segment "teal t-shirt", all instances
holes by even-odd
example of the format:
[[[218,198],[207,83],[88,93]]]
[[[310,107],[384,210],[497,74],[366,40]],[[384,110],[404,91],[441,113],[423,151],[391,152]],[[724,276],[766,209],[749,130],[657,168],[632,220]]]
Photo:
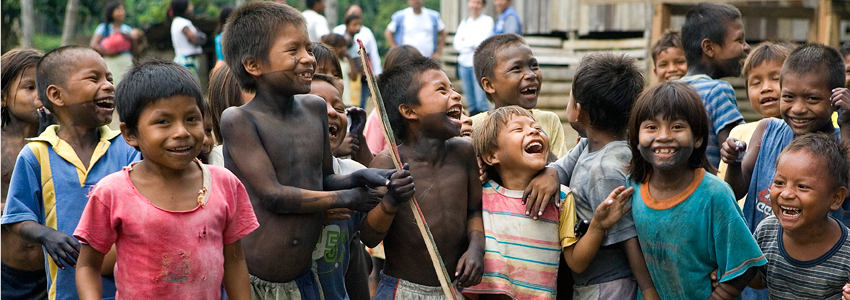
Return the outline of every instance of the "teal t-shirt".
[[[709,274],[717,268],[719,282],[725,282],[740,276],[750,268],[765,265],[767,261],[747,227],[730,187],[722,180],[700,168],[695,170],[694,180],[687,189],[675,197],[661,201],[653,200],[646,185],[629,180],[629,185],[635,188],[632,198],[632,213],[645,260],[657,290],[662,299],[705,299],[711,294],[712,290]]]

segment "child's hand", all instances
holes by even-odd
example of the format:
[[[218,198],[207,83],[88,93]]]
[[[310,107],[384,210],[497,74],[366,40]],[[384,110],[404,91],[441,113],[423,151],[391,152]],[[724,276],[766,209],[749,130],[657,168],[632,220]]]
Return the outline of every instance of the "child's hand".
[[[352,214],[357,212],[346,208],[335,208],[333,209],[329,209],[324,212],[324,217],[323,219],[325,222],[337,220],[346,220],[350,219]]]
[[[393,205],[397,206],[405,202],[409,201],[411,197],[415,194],[415,187],[413,178],[410,173],[408,164],[404,164],[403,169],[392,174],[388,186],[387,197],[383,197]]]
[[[631,205],[626,205],[630,201],[633,190],[633,187],[625,188],[624,186],[620,186],[612,191],[609,195],[597,208],[591,222],[591,226],[592,228],[594,223],[602,232],[606,231],[620,220],[623,215],[631,209]]]
[[[456,268],[455,279],[456,284],[463,287],[467,287],[479,284],[481,281],[483,273],[483,251],[474,249],[476,247],[470,247],[462,256],[459,260]]]
[[[364,187],[360,187],[353,190],[357,193],[357,197],[352,201],[346,205],[346,208],[356,211],[368,212],[378,205],[383,197],[384,193],[380,191],[370,188]]]
[[[845,300],[850,300],[850,284],[845,284],[843,288],[842,299]]]
[[[716,269],[709,274],[709,278],[711,282],[712,290],[716,289],[719,284],[719,279],[718,281],[717,274],[718,270]]]
[[[66,265],[68,266],[75,267],[81,245],[77,240],[70,235],[53,229],[45,230],[37,238],[38,242],[42,244],[45,250],[54,261],[54,262],[60,269],[64,270]]]
[[[337,148],[333,150],[333,157],[341,157],[353,155],[360,150],[360,137],[357,133],[347,132],[344,139],[341,143]]]
[[[839,124],[845,124],[850,123],[850,117],[847,113],[850,109],[850,91],[846,88],[837,88],[832,90],[830,101],[831,105],[838,111],[839,115]]]
[[[386,186],[390,183],[390,176],[397,171],[393,169],[380,169],[369,168],[355,171],[356,177],[357,175],[363,184],[370,188]]]
[[[744,154],[741,152],[746,151],[747,145],[744,141],[740,141],[732,137],[728,137],[726,141],[721,144],[721,158],[725,163],[730,164],[740,164],[741,160],[739,156]]]
[[[367,116],[366,111],[359,107],[350,107],[346,109],[346,113],[350,118],[350,128],[349,132],[359,134],[357,135],[362,135],[364,129]]]
[[[526,215],[536,219],[543,214],[550,201],[554,202],[557,206],[560,196],[560,184],[557,171],[551,168],[544,168],[544,170],[531,180],[528,186],[524,191],[522,200],[526,207]]]

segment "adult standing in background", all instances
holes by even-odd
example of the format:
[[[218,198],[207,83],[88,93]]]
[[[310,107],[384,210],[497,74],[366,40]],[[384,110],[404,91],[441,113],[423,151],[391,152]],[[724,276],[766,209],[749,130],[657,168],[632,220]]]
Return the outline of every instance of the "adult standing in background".
[[[352,67],[350,71],[349,78],[353,81],[360,77],[360,96],[359,107],[364,108],[370,92],[368,88],[362,88],[368,86],[365,79],[361,76],[363,69],[360,61],[359,50],[359,46],[356,41],[361,39],[366,49],[367,55],[370,59],[372,70],[375,76],[382,74],[382,66],[376,40],[372,31],[367,27],[362,25],[362,9],[356,4],[350,6],[345,14],[344,23],[334,28],[332,32],[343,36],[349,44],[348,53]]]
[[[206,34],[196,28],[188,18],[193,14],[193,6],[189,0],[172,0],[171,5],[170,14],[173,18],[170,30],[171,38],[175,56],[173,62],[186,67],[198,80],[198,56],[203,52],[201,45],[205,44],[207,39]]]
[[[508,33],[514,33],[522,35],[522,26],[521,19],[517,11],[511,6],[513,0],[494,0],[494,5],[499,16],[498,15],[493,33],[495,34]]]
[[[453,46],[458,52],[458,72],[461,80],[464,96],[467,100],[467,108],[472,116],[490,109],[483,90],[480,85],[476,80],[473,65],[473,55],[479,44],[492,35],[494,24],[493,19],[489,16],[481,14],[481,11],[486,4],[486,0],[468,0],[468,8],[470,12],[470,16],[461,22],[454,37]]]
[[[401,45],[410,45],[416,48],[423,56],[435,59],[439,59],[446,38],[445,25],[440,18],[440,13],[430,9],[423,7],[423,0],[408,0],[409,7],[394,13],[391,18],[392,20],[389,24],[384,34],[391,48]]]
[[[98,24],[90,41],[90,47],[102,55],[107,64],[108,69],[112,72],[114,84],[118,84],[123,76],[132,66],[132,59],[131,48],[143,35],[141,31],[137,29],[133,29],[124,23],[126,18],[126,13],[124,5],[118,1],[113,1],[107,5],[104,11],[104,23]]]
[[[305,3],[308,9],[302,12],[305,19],[309,38],[314,43],[320,43],[322,37],[330,33],[328,22],[325,16],[323,16],[325,7],[324,0],[306,0]]]

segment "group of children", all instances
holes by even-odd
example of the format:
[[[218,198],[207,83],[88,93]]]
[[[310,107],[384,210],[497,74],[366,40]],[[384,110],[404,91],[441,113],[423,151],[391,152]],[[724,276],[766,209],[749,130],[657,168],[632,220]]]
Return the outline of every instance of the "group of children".
[[[396,172],[389,149],[371,155],[365,111],[344,107],[340,62],[327,46],[310,42],[302,15],[290,6],[263,1],[248,3],[232,11],[221,39],[225,63],[212,72],[207,100],[191,71],[175,63],[149,62],[134,67],[115,88],[103,58],[90,48],[69,45],[46,53],[18,49],[3,55],[3,295],[31,299],[167,298],[228,299],[361,299],[370,297],[364,281],[369,267],[362,247],[384,244],[386,259],[374,299],[444,299],[444,290],[407,202],[416,199],[458,296],[474,299],[552,299],[567,292],[577,299],[734,299],[743,292],[746,299],[850,299],[850,247],[846,199],[850,172],[850,157],[838,141],[850,134],[850,91],[844,88],[844,58],[836,49],[821,45],[762,44],[749,52],[738,10],[727,4],[700,3],[686,17],[681,37],[669,32],[651,51],[659,84],[648,87],[633,58],[609,53],[587,54],[577,67],[565,120],[582,136],[576,147],[567,152],[561,122],[556,114],[535,109],[543,76],[531,49],[518,34],[499,34],[485,40],[474,53],[475,76],[496,109],[467,118],[460,97],[438,62],[428,58],[398,53],[377,81],[404,168]],[[739,75],[743,70],[752,107],[766,119],[743,125],[731,85],[716,78]],[[39,131],[39,111],[50,110],[57,123]],[[21,152],[7,181],[7,152]],[[121,121],[120,132],[106,128],[116,108]]]

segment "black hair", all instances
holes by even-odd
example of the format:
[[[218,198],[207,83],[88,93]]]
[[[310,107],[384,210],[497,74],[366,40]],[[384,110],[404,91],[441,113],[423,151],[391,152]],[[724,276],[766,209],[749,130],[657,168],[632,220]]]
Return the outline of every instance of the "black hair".
[[[407,120],[403,117],[399,111],[399,106],[404,105],[408,106],[420,104],[418,94],[423,84],[420,75],[429,70],[441,70],[440,64],[431,58],[421,57],[408,60],[405,64],[399,65],[385,71],[378,79],[378,86],[387,110],[387,115],[396,139],[398,143],[403,143],[407,137]]]
[[[344,88],[341,80],[342,79],[329,74],[319,73],[314,73],[312,77],[314,83],[320,81],[328,83],[338,91],[341,98]],[[327,101],[329,100],[325,99]]]
[[[208,95],[208,99],[211,109],[213,125],[213,134],[218,144],[223,143],[223,137],[220,129],[221,115],[225,109],[234,106],[241,106],[243,102],[241,90],[229,67],[225,64],[213,70],[210,75]]]
[[[104,15],[105,25],[108,26],[114,21],[113,14],[114,10],[124,5],[119,1],[113,1],[108,4],[104,10]]]
[[[2,92],[4,97],[9,97],[10,101],[15,101],[11,99],[10,90],[13,80],[19,77],[23,71],[31,67],[35,67],[44,54],[41,51],[29,48],[16,48],[7,52],[0,57],[1,64],[0,65],[0,75],[2,83]],[[10,113],[6,107],[2,107],[2,127],[4,127],[10,122],[11,118]]]
[[[477,83],[480,87],[482,77],[493,77],[493,70],[497,64],[496,57],[496,51],[502,48],[518,44],[522,45],[526,45],[526,43],[522,36],[512,33],[508,33],[504,34],[498,34],[490,37],[483,41],[475,51],[473,57],[474,71]]]
[[[654,64],[657,63],[657,57],[664,51],[670,48],[677,48],[684,49],[680,33],[677,31],[672,31],[668,29],[662,35],[652,46],[650,51],[652,60]]]
[[[351,22],[355,20],[362,20],[362,18],[361,14],[355,13],[354,13],[344,17],[344,19],[343,24],[347,25]]]
[[[703,55],[702,48],[702,40],[707,39],[718,44],[722,45],[728,32],[727,27],[729,22],[741,18],[741,12],[735,7],[725,3],[720,3],[702,2],[693,7],[686,15],[684,24],[682,26],[681,37],[686,58],[689,66],[699,63]]]
[[[68,45],[57,48],[48,52],[39,60],[36,71],[36,85],[38,96],[43,105],[49,110],[53,111],[53,106],[48,97],[46,91],[48,86],[53,85],[64,85],[75,66],[73,62],[77,57],[73,54],[80,52],[89,51],[93,52],[99,56],[94,50],[88,47],[73,45]]]
[[[393,48],[388,51],[385,57],[384,69],[386,70],[391,69],[404,64],[413,59],[423,57],[421,53],[414,47],[409,45],[400,45]]]
[[[340,63],[337,57],[335,52],[327,45],[323,43],[313,43],[313,54],[315,58],[317,67],[325,62],[330,61],[331,65],[336,68],[336,73],[330,72],[332,73],[324,72],[326,73],[339,78],[342,78],[342,71]]]
[[[845,82],[844,61],[842,56],[835,48],[821,44],[809,43],[800,46],[791,53],[786,59],[782,67],[780,74],[780,85],[787,73],[800,75],[812,73],[813,74],[824,74],[819,76],[826,75],[826,82],[830,90],[844,86]]]
[[[243,60],[250,57],[257,59],[260,63],[269,64],[269,51],[285,26],[292,26],[306,30],[305,20],[300,12],[290,6],[273,2],[253,1],[245,4],[233,11],[226,25],[222,38],[222,50],[226,61],[243,90],[250,91],[256,91],[257,83],[251,74],[246,71],[243,65]]]
[[[689,124],[694,140],[702,140],[701,145],[693,150],[688,160],[688,166],[693,169],[703,167],[708,173],[716,173],[715,169],[708,161],[705,154],[709,139],[709,121],[703,101],[694,89],[687,84],[679,81],[670,81],[652,86],[641,94],[635,103],[629,120],[628,135],[628,142],[632,153],[632,157],[628,170],[631,180],[638,182],[646,182],[654,167],[641,156],[639,145],[639,135],[641,123],[647,120],[653,120],[660,114],[665,120],[684,120]]]
[[[844,57],[850,54],[850,41],[849,41],[842,43],[841,46],[839,50],[843,58]]]
[[[795,46],[793,44],[783,43],[763,42],[751,50],[744,62],[743,71],[744,79],[747,80],[749,73],[755,68],[763,64],[763,63],[771,61],[780,63],[780,67],[790,53],[794,50]]]
[[[190,0],[172,0],[170,5],[171,11],[173,17],[177,17],[178,16],[183,17],[185,16],[187,11],[190,4]]]
[[[202,114],[206,111],[206,102],[203,97],[200,86],[194,76],[185,67],[172,62],[158,61],[149,61],[132,68],[123,78],[116,88],[115,100],[120,120],[128,131],[133,134],[138,133],[138,119],[146,107],[160,99],[170,97],[174,95],[184,95],[194,98]]]
[[[219,23],[216,32],[219,32],[224,31],[223,30],[228,18],[235,8],[231,5],[225,5],[221,7],[221,8],[219,16]]]
[[[620,134],[625,133],[630,113],[636,99],[644,88],[644,78],[636,64],[636,60],[624,54],[616,55],[609,52],[588,54],[581,60],[575,75],[572,88],[574,100],[581,105],[582,110],[587,112],[592,127],[597,129]]]
[[[833,186],[835,189],[842,187],[848,188],[848,180],[850,180],[850,158],[848,158],[847,148],[832,137],[824,133],[808,133],[794,138],[791,143],[782,150],[776,160],[777,167],[782,157],[792,152],[804,150],[822,162],[825,167],[823,177],[833,180]]]
[[[305,0],[305,4],[308,9],[314,9],[312,8],[316,5],[314,4],[320,3],[325,0]]]

